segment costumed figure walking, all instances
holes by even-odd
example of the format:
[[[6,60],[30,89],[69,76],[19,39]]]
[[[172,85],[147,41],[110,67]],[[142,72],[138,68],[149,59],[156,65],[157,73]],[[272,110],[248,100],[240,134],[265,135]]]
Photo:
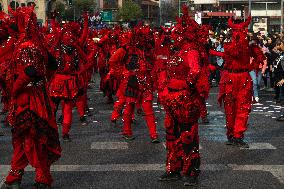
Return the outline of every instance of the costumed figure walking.
[[[13,73],[14,82],[13,83],[9,110],[8,121],[12,128],[12,141],[14,150],[11,163],[11,170],[6,178],[5,185],[6,188],[19,189],[24,171],[25,167],[29,164],[35,168],[35,189],[46,189],[50,187],[52,183],[52,177],[50,171],[50,167],[52,163],[59,159],[61,155],[61,150],[59,141],[58,130],[55,120],[54,113],[54,109],[47,90],[47,80],[46,75],[49,70],[47,50],[43,47],[35,13],[33,7],[20,7],[13,14],[17,21],[18,35],[18,39],[15,45],[11,69]]]
[[[249,74],[251,70],[250,59],[251,52],[249,46],[249,42],[247,38],[247,27],[251,20],[250,16],[245,23],[234,24],[231,17],[228,21],[228,26],[232,28],[232,32],[231,41],[224,43],[224,52],[220,52],[212,50],[210,50],[210,54],[224,58],[224,70],[222,74],[221,79],[219,86],[219,93],[218,100],[220,104],[224,103],[226,117],[227,139],[228,137],[227,145],[233,145],[248,148],[248,144],[243,140],[245,131],[247,130],[247,124],[250,111],[251,113],[252,93],[252,87],[253,85],[252,80]]]
[[[159,178],[160,181],[172,181],[182,179],[185,186],[197,184],[197,180],[200,170],[199,140],[198,129],[198,120],[200,116],[200,109],[202,102],[202,98],[200,94],[204,91],[199,88],[201,79],[197,79],[201,76],[201,57],[198,46],[200,42],[198,41],[199,25],[188,16],[188,8],[183,5],[183,16],[177,20],[177,24],[172,32],[172,37],[176,51],[167,63],[166,71],[166,80],[163,92],[160,95],[162,104],[166,112],[165,122],[166,134],[167,159],[166,164],[166,173]]]

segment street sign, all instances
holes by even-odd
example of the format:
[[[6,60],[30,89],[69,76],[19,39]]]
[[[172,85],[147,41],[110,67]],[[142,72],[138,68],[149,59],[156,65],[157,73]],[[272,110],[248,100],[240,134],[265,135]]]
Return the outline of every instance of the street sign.
[[[104,11],[101,13],[102,19],[102,21],[109,21],[107,22],[112,21],[112,11]]]

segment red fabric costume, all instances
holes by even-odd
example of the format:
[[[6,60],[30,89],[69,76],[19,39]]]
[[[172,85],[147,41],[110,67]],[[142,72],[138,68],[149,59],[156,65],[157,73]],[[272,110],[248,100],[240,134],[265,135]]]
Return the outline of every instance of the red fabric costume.
[[[175,44],[176,52],[167,63],[167,66],[165,71],[167,79],[164,86],[164,90],[161,94],[161,100],[166,112],[165,124],[166,130],[166,143],[167,149],[166,176],[180,173],[185,177],[197,178],[199,174],[200,159],[199,152],[198,120],[200,116],[201,97],[202,91],[199,77],[201,77],[201,57],[199,51],[198,42],[196,41],[199,28],[198,24],[189,18],[188,14],[188,10],[185,6],[183,9],[183,15],[181,19],[178,19],[178,23],[172,33],[172,38]],[[167,177],[162,176],[161,181]]]
[[[11,62],[12,57],[15,43],[17,39],[16,38],[16,33],[14,30],[16,25],[15,24],[13,20],[6,14],[2,12],[0,12],[0,23],[1,21],[0,30],[0,43],[1,47],[0,56],[0,79],[1,97],[1,101],[4,105],[3,109],[1,113],[5,113],[8,112],[9,103],[9,99],[11,95],[11,87],[13,82],[11,76],[10,69],[9,69]]]
[[[152,106],[153,94],[153,84],[150,73],[148,69],[148,63],[144,55],[144,51],[138,48],[134,44],[134,36],[129,32],[123,35],[121,42],[123,47],[119,48],[113,55],[110,60],[110,65],[116,65],[111,69],[110,74],[116,77],[120,80],[120,84],[118,90],[116,94],[118,99],[114,105],[114,111],[112,115],[112,120],[116,120],[119,116],[122,109],[125,103],[125,108],[123,114],[124,127],[123,128],[123,135],[127,138],[132,137],[132,132],[131,125],[133,118],[135,106],[135,103],[141,104],[144,112],[144,117],[149,130],[151,139],[157,139],[158,136],[156,131],[156,127],[155,118]]]
[[[223,56],[225,64],[220,83],[220,88],[218,100],[221,103],[223,100],[225,110],[226,118],[227,136],[229,140],[233,138],[236,139],[241,139],[244,137],[244,133],[247,129],[247,123],[250,111],[251,111],[252,95],[252,81],[249,72],[251,68],[250,63],[250,52],[248,40],[246,38],[247,33],[245,28],[249,25],[250,21],[250,17],[246,22],[238,24],[233,24],[232,19],[229,19],[228,24],[232,29],[232,38],[231,42],[224,44],[224,53],[211,50],[210,53],[217,56]]]
[[[88,61],[88,58],[83,51],[82,47],[85,42],[87,36],[88,30],[88,24],[85,17],[84,26],[82,34],[80,38],[75,37],[80,33],[80,28],[78,24],[71,22],[64,25],[61,35],[58,41],[60,41],[62,44],[56,48],[50,48],[49,51],[56,59],[58,66],[56,73],[53,77],[50,84],[50,95],[58,106],[60,100],[63,100],[62,109],[63,120],[63,124],[62,135],[69,137],[69,132],[71,128],[72,120],[72,110],[75,101],[81,121],[84,117],[86,108],[86,90],[84,90],[86,87],[86,80],[87,78],[83,76],[86,72],[85,65],[85,61]]]
[[[61,151],[58,135],[58,130],[53,113],[54,111],[50,98],[47,92],[47,80],[46,75],[48,71],[47,58],[47,53],[44,49],[41,43],[38,29],[36,16],[33,12],[33,8],[29,7],[18,8],[14,15],[17,20],[17,24],[19,31],[18,40],[15,46],[16,47],[13,54],[13,65],[11,68],[15,79],[12,88],[12,96],[8,119],[12,129],[12,140],[14,151],[12,158],[10,174],[6,177],[6,184],[20,183],[24,172],[25,167],[29,164],[35,168],[36,174],[35,182],[42,183],[50,186],[52,182],[52,178],[50,172],[50,165],[60,157]]]

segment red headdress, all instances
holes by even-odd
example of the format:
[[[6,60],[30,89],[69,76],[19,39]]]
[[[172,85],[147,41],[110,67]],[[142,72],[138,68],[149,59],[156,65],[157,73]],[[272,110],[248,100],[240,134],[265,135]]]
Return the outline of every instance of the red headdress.
[[[128,31],[120,35],[119,42],[120,42],[120,46],[123,46],[130,45],[132,41],[133,35],[134,34],[130,31]]]
[[[230,17],[228,21],[228,25],[231,29],[232,27],[232,40],[241,41],[248,41],[246,40],[245,39],[247,35],[247,28],[251,21],[251,16],[249,16],[247,20],[244,22],[237,24],[233,23],[233,19],[231,18]]]
[[[185,5],[183,5],[182,12],[183,10],[183,14],[182,17],[176,19],[177,23],[175,27],[172,32],[172,37],[176,42],[176,40],[180,42],[185,39],[189,40],[190,41],[196,41],[198,33],[199,33],[199,25],[191,18],[190,17],[188,13],[188,7]]]
[[[18,28],[18,32],[21,34],[25,34],[27,36],[36,35],[39,33],[38,29],[37,18],[35,13],[34,12],[34,6],[30,6],[32,7],[21,7],[17,8],[17,10],[12,12],[16,20]]]
[[[9,16],[3,12],[1,10],[0,13],[0,44],[2,39],[7,39],[9,35],[8,33],[9,23]]]
[[[233,21],[232,17],[228,19],[228,26],[234,30],[245,30],[247,28],[251,21],[251,16],[249,16],[247,20],[244,22],[237,24],[233,23]]]
[[[78,23],[74,22],[70,22],[68,23],[67,23],[63,26],[62,31],[62,40],[63,44],[69,44],[69,45],[76,41],[78,37],[77,37],[80,32],[80,25]]]

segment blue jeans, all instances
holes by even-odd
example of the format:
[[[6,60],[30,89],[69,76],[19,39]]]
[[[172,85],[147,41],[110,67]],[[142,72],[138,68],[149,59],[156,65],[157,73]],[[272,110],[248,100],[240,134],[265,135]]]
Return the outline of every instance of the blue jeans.
[[[254,71],[249,72],[250,75],[252,79],[253,83],[253,96],[255,97],[259,97],[258,92],[262,77],[262,75],[261,71],[258,71],[256,74],[256,71],[252,70]]]

